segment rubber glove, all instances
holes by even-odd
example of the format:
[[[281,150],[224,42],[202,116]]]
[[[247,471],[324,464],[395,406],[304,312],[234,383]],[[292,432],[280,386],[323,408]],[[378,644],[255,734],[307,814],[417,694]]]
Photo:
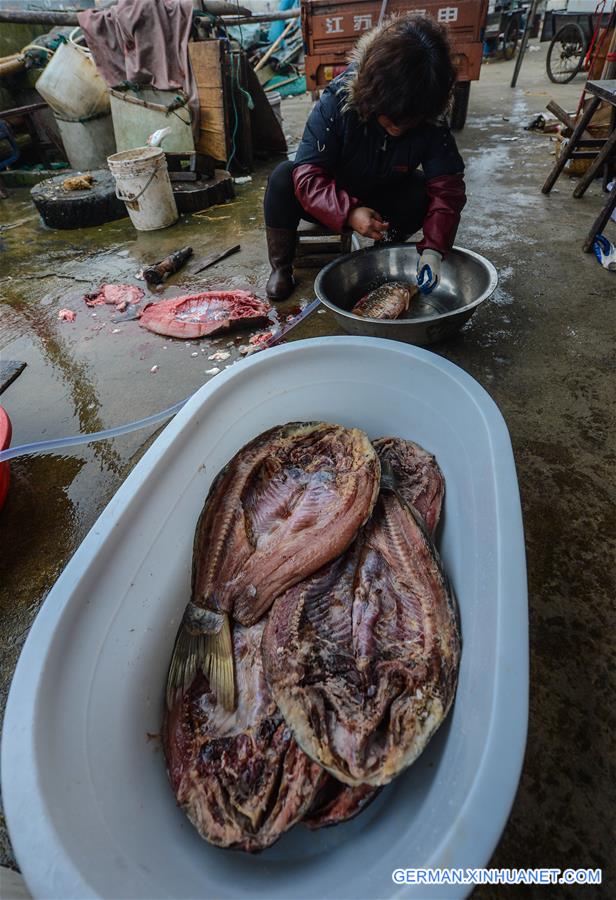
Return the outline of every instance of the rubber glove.
[[[420,292],[424,294],[430,294],[439,283],[440,273],[440,268],[442,259],[442,255],[436,251],[431,249],[426,249],[421,255],[418,261],[417,268],[417,282]]]
[[[611,271],[616,271],[616,246],[609,241],[603,234],[598,234],[592,246],[592,249],[599,263],[605,268]]]

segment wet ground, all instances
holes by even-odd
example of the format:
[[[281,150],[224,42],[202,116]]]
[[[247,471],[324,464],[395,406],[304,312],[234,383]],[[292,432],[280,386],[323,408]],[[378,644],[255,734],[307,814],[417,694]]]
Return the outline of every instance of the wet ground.
[[[616,896],[614,861],[614,547],[616,540],[614,469],[615,322],[616,278],[581,251],[581,241],[604,200],[597,183],[580,202],[571,198],[573,184],[564,175],[549,198],[539,191],[554,158],[551,138],[526,132],[522,128],[553,97],[568,110],[575,109],[583,81],[560,87],[546,80],[543,49],[527,55],[517,89],[509,89],[512,63],[489,63],[472,89],[468,124],[457,140],[467,164],[468,201],[457,242],[489,257],[499,269],[500,287],[459,336],[432,348],[468,371],[493,395],[508,423],[516,456],[525,521],[530,593],[531,675],[530,726],[525,766],[514,809],[491,864],[501,867],[604,867],[604,888],[495,888],[478,891],[479,898]],[[0,358],[26,361],[27,369],[0,397],[12,420],[14,445],[114,426],[161,410],[194,391],[209,378],[206,369],[232,363],[239,353],[229,340],[180,342],[153,335],[132,322],[113,325],[108,308],[87,309],[81,295],[102,281],[133,281],[140,266],[188,243],[199,256],[241,241],[242,252],[197,277],[176,276],[164,296],[201,286],[230,285],[263,291],[267,270],[261,204],[267,170],[266,166],[238,189],[235,203],[186,218],[168,231],[138,235],[127,219],[96,230],[49,232],[41,226],[24,188],[0,204]],[[0,702],[2,709],[18,654],[39,607],[74,550],[151,441],[152,432],[140,432],[56,456],[33,456],[13,462],[11,491],[0,517]],[[297,142],[310,105],[308,97],[284,101],[285,131]],[[339,332],[328,313],[313,316],[293,333],[293,339]],[[303,272],[298,290],[280,314],[295,310],[300,300],[312,298],[313,272]],[[6,832],[0,828],[0,864],[15,866]],[[224,364],[208,361],[207,356],[221,347],[233,353]],[[62,306],[78,312],[74,324],[57,320]]]

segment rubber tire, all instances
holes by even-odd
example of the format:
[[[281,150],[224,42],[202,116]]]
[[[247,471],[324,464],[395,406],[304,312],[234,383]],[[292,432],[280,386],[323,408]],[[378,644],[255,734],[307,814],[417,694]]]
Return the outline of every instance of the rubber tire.
[[[583,64],[587,49],[587,43],[585,34],[578,22],[570,22],[561,26],[555,34],[549,45],[546,60],[546,69],[548,77],[553,83],[562,84],[566,84],[573,80],[579,72]],[[578,42],[582,44],[583,50],[579,58],[577,67],[573,70],[569,76],[564,79],[557,79],[554,75],[551,68],[551,61],[552,53],[556,44],[562,44],[562,34],[569,29],[578,35]]]
[[[32,188],[31,195],[33,202],[40,214],[45,225],[57,229],[73,229],[97,226],[128,216],[125,203],[116,197],[115,179],[108,170],[97,170],[92,172],[95,182],[91,189],[71,192],[62,190],[62,184],[71,173],[67,172],[41,182]]]
[[[457,82],[454,89],[452,109],[449,117],[450,121],[450,128],[454,131],[463,130],[466,121],[470,94],[470,89],[471,85],[470,81]]]

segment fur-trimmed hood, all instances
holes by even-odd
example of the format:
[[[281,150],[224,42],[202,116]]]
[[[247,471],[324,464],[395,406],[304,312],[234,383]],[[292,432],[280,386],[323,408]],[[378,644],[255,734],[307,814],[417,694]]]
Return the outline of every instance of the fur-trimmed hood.
[[[339,91],[344,98],[342,109],[345,112],[355,107],[354,98],[354,93],[357,81],[357,74],[368,50],[376,39],[396,18],[391,17],[369,31],[365,32],[359,39],[349,54],[349,67],[345,73],[341,77],[342,83]]]
[[[366,32],[361,36],[351,51],[348,58],[349,64],[348,69],[336,79],[341,83],[335,92],[342,98],[341,108],[342,112],[346,113],[352,110],[356,110],[355,93],[357,85],[358,73],[369,50],[376,39],[389,27],[404,16],[394,14],[385,19],[381,24]],[[428,120],[429,123],[441,126],[447,124],[447,115],[444,113]],[[408,18],[421,19],[424,17],[410,14]]]

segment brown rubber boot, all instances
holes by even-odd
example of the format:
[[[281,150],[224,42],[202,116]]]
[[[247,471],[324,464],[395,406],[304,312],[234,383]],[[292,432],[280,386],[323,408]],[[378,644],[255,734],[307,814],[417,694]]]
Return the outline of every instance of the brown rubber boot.
[[[294,230],[266,227],[266,233],[269,263],[273,267],[266,286],[266,293],[268,298],[275,301],[282,301],[287,299],[293,291],[295,286],[293,275],[293,261],[295,253],[297,232]]]

